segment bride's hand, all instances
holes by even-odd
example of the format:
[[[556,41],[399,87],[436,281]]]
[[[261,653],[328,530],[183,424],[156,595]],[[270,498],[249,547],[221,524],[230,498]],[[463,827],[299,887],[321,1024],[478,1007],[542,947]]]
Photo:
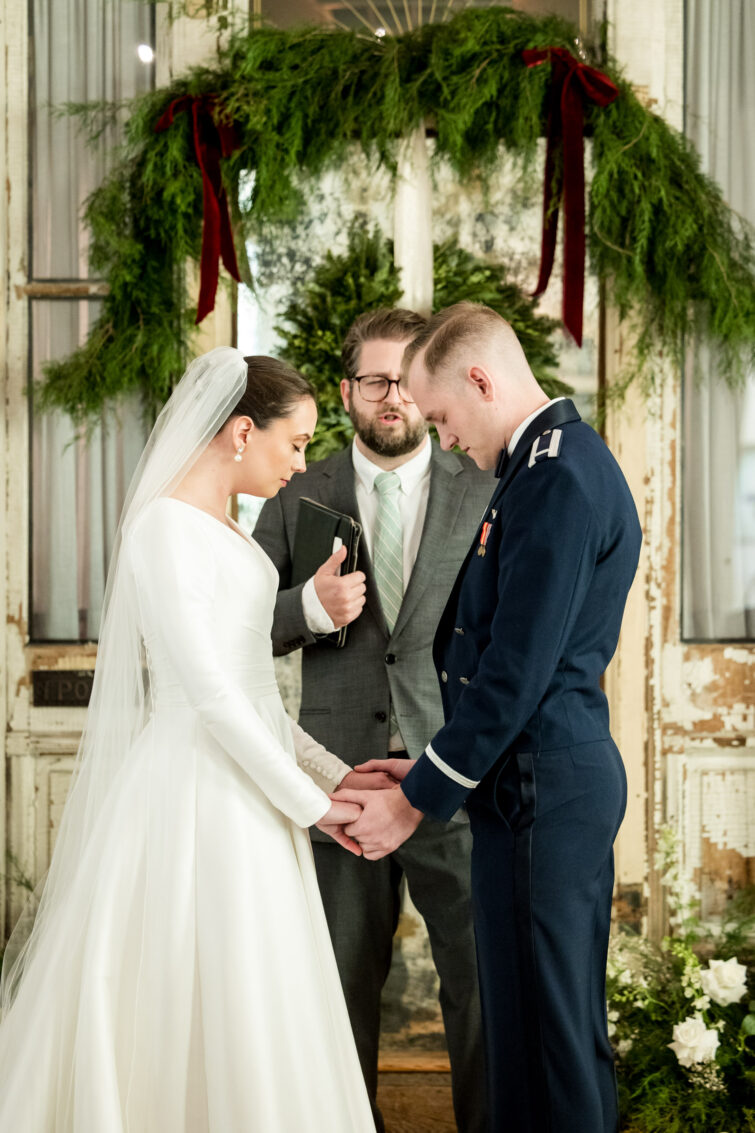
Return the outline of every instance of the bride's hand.
[[[344,833],[344,826],[357,820],[362,812],[362,807],[355,803],[342,802],[332,798],[330,807],[323,818],[316,823],[317,828],[324,832],[345,848],[360,857],[362,852],[359,843]]]
[[[401,782],[416,763],[416,759],[400,758],[389,758],[385,759],[372,759],[362,764],[356,765],[355,770],[362,777],[370,776],[377,772],[382,772],[386,777],[390,777],[394,781],[387,785],[394,786]],[[346,786],[345,779],[339,786]]]
[[[337,790],[377,790],[388,789],[397,785],[397,781],[391,774],[387,773],[382,765],[389,761],[383,760],[372,760],[369,771],[365,772],[356,769],[350,772],[340,781]]]

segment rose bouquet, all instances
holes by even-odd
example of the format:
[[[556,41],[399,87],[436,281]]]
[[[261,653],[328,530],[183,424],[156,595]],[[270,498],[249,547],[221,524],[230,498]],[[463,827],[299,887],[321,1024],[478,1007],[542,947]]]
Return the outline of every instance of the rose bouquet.
[[[667,891],[672,933],[659,946],[640,938],[619,933],[612,940],[609,954],[607,988],[609,1029],[616,1054],[623,1130],[639,1133],[755,1133],[755,987],[748,983],[748,963],[752,971],[755,894],[746,890],[731,902],[726,915],[715,929],[703,925],[698,916],[699,901],[692,887],[680,874],[677,843],[671,830],[663,829],[656,863]]]

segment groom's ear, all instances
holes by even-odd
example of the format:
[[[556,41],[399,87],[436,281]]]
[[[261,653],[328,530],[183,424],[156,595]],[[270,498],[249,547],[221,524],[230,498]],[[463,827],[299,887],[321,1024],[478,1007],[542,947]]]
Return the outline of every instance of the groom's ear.
[[[494,398],[494,388],[491,376],[485,368],[474,365],[467,370],[466,379],[473,387],[476,392],[486,401],[492,401]]]

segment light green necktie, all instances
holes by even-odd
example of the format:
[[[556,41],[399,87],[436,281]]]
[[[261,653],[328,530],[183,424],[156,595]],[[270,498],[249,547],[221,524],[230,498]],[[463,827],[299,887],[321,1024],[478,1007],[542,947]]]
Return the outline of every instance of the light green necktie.
[[[375,487],[379,495],[379,500],[373,540],[373,562],[378,590],[384,615],[390,631],[394,628],[403,597],[403,535],[399,502],[401,483],[399,476],[395,472],[387,471],[378,474],[375,478]]]

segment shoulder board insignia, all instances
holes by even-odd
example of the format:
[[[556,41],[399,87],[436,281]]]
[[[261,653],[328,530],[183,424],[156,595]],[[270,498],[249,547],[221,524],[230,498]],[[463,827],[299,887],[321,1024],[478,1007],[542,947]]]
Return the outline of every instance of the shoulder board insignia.
[[[528,462],[528,468],[533,467],[535,463],[545,459],[558,457],[560,451],[560,447],[562,435],[562,430],[555,428],[544,433],[533,442]]]

